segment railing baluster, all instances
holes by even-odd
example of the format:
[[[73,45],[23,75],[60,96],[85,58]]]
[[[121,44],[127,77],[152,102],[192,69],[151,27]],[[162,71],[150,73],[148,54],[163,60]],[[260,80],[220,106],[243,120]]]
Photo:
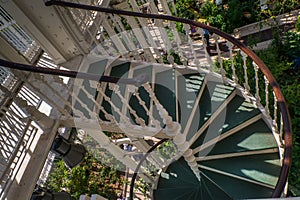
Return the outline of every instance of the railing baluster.
[[[8,141],[10,142],[10,140],[7,140],[5,137],[4,139],[1,133],[0,135],[0,141],[1,141],[0,143],[1,147],[0,151],[2,155],[5,159],[6,160],[8,160],[10,158],[10,154],[11,152],[7,150],[10,149],[6,146]],[[2,131],[3,131],[2,127],[0,127]],[[1,176],[0,178],[1,180]]]
[[[199,182],[201,180],[200,173],[200,171],[198,167],[198,162],[197,164],[196,158],[193,153],[192,149],[188,149],[183,155],[184,158],[189,166],[190,167],[197,178]]]
[[[278,121],[277,123],[278,117],[277,118],[278,114],[278,105],[277,98],[274,91],[273,92],[274,103],[273,105],[274,109],[273,114],[273,124],[275,128],[275,129],[278,133]]]
[[[193,46],[193,42],[190,36],[189,37],[190,26],[186,24],[184,24],[184,28],[186,36],[188,40],[188,44],[189,44],[192,55],[194,61],[194,65],[195,63],[196,67],[200,67],[200,62],[198,58],[197,60],[197,56]]]
[[[145,104],[145,101],[143,101],[139,94],[138,89],[137,87],[132,85],[133,86],[127,86],[131,88],[129,89],[132,94],[133,92],[133,94],[137,99],[139,103],[143,108],[146,112],[149,118],[149,125],[154,125],[155,128],[160,128],[160,124],[159,121],[157,121],[153,116],[151,111],[150,113],[150,111]]]
[[[126,126],[130,128],[132,128],[132,125],[129,118],[124,114],[122,113],[118,107],[116,107],[109,97],[103,92],[101,88],[97,87],[97,91],[102,95],[105,101],[109,103],[114,110],[120,117],[120,123],[117,124],[121,125]]]
[[[283,141],[284,136],[283,138],[284,130],[284,126],[283,117],[281,113],[280,116],[280,130],[279,131],[280,141],[283,147],[284,143],[284,139]]]
[[[51,128],[53,124],[53,120],[48,116],[45,114],[41,112],[35,107],[31,105],[28,105],[28,103],[26,101],[19,97],[15,97],[14,100],[15,104],[25,113],[27,117],[34,121],[40,126],[42,130],[50,129]]]
[[[180,58],[180,61],[184,64],[182,65],[186,66],[188,65],[187,61],[189,59],[184,56],[184,53],[181,47],[182,47],[182,42],[178,33],[176,27],[174,23],[170,23],[169,26],[171,27],[172,33],[173,33],[176,44],[176,48],[174,47],[176,50],[175,52],[177,52]],[[188,34],[187,37],[189,37]]]
[[[14,146],[11,141],[15,142],[14,143],[18,141],[18,137],[17,136],[13,137],[14,135],[10,133],[10,131],[8,127],[3,123],[3,121],[0,122],[1,133],[1,137],[3,140],[4,141],[6,142],[6,145],[8,141],[12,147],[13,146]],[[4,140],[3,137],[3,135],[6,139]]]
[[[265,96],[266,94],[265,99],[265,107],[266,115],[270,117],[269,102],[269,83],[266,77],[267,76],[264,76],[265,84]]]
[[[244,77],[245,81],[244,79],[245,83],[244,81],[244,86],[246,94],[250,94],[250,88],[248,80],[247,64],[247,56],[248,58],[247,54],[242,51],[240,51],[240,52],[242,56],[243,61]]]
[[[7,113],[3,116],[7,119],[5,121],[7,125],[11,128],[12,132],[14,132],[16,134],[22,130],[22,127],[18,126],[17,125],[16,121],[14,120],[13,122],[8,115],[8,113]],[[17,131],[14,130],[16,129]]]
[[[236,85],[237,83],[238,85],[238,78],[236,74],[235,64],[234,60],[233,51],[233,46],[234,46],[231,42],[227,41],[226,44],[228,46],[230,55],[229,56],[231,63],[232,75],[232,79]]]
[[[71,103],[67,100],[70,95],[71,95],[70,88],[64,83],[62,78],[55,76],[44,76],[43,78],[42,76],[41,82],[47,86],[60,100],[62,102],[63,102],[64,107],[60,109],[63,109],[63,113],[67,116],[70,116],[70,113],[65,109],[68,108],[72,108],[72,107]],[[56,84],[60,87],[58,87],[54,84]]]
[[[93,96],[88,92],[84,89],[85,90],[82,90],[87,96],[94,104],[98,109],[96,110],[99,110],[103,112],[105,117],[111,122],[117,124],[117,122],[113,115],[112,115],[108,113],[107,112],[101,104],[97,102]],[[89,81],[89,83],[90,87],[91,87],[98,91],[98,86],[99,88],[100,83],[93,81]]]
[[[137,114],[135,110],[129,105],[128,100],[124,97],[122,96],[119,86],[117,84],[109,83],[109,89],[113,91],[113,92],[117,94],[117,95],[120,99],[123,104],[128,108],[130,113],[135,117],[135,122],[143,127],[147,126],[146,125],[144,119],[140,118]]]
[[[10,123],[14,127],[22,129],[24,126],[24,124],[18,120],[22,117],[19,115],[15,115],[17,114],[13,111],[16,111],[15,105],[13,104],[12,104],[9,109],[6,110],[6,112],[1,111],[1,112],[4,116],[3,115],[3,119],[6,118]]]
[[[212,34],[214,35],[212,36],[215,42],[217,54],[218,54],[217,59],[220,66],[220,73],[224,79],[226,76],[226,72],[223,67],[223,60],[221,55],[221,51],[219,46],[219,42],[218,41],[220,37],[216,34]]]
[[[261,105],[261,101],[260,103],[261,100],[259,92],[259,83],[258,70],[259,68],[255,62],[253,61],[252,63],[254,68],[255,76],[255,94],[256,102],[257,106]]]
[[[163,121],[166,125],[166,134],[170,136],[175,136],[179,133],[180,133],[181,128],[179,123],[173,121],[172,118],[167,111],[160,103],[151,87],[149,83],[145,83],[143,86],[148,93],[150,97],[153,101],[156,107],[159,112],[160,117],[164,120]]]
[[[22,97],[24,99],[32,105],[35,106],[38,104],[38,101],[35,101],[37,97],[33,95],[31,91],[29,90],[24,86],[23,86],[20,91],[19,90],[18,96]]]
[[[7,150],[11,149],[9,147],[13,148],[14,147],[16,142],[18,141],[13,138],[12,138],[10,134],[12,134],[9,132],[11,132],[10,128],[1,121],[0,123],[1,125],[2,134],[0,134],[0,136],[2,139],[2,140],[6,146],[2,146],[5,147],[7,147],[2,149],[7,151],[5,152],[11,152]]]

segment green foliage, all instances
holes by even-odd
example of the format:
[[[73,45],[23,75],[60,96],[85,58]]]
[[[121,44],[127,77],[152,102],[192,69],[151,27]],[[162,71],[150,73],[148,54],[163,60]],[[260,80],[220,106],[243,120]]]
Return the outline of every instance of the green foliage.
[[[293,162],[289,176],[289,189],[293,196],[300,196],[300,175],[299,177],[300,171],[299,167],[300,165],[300,144],[299,139],[297,142],[294,138],[293,151],[293,153],[292,164]],[[298,125],[300,122],[299,118],[297,119],[293,119],[293,124],[295,124],[294,120],[297,120]]]
[[[229,0],[228,3],[228,7],[224,12],[223,14],[226,20],[225,22],[226,24],[226,30],[223,30],[229,33],[232,33],[234,29],[248,24],[251,23],[258,21],[258,14],[257,10],[259,10],[259,1],[255,0],[242,1],[240,0]]]
[[[277,0],[269,0],[267,3],[268,7],[269,8],[265,10],[260,13],[264,16],[262,17],[268,18],[282,14],[287,13],[293,10],[299,9],[300,7],[300,1],[298,0],[281,0],[283,1]]]
[[[245,1],[237,0],[229,0],[226,6],[217,6],[215,3],[208,1],[202,4],[200,9],[201,15],[204,18],[210,23],[210,25],[218,28],[225,32],[231,33],[236,28],[247,24],[253,22],[257,20],[257,16],[258,2],[260,1],[254,0]],[[245,13],[248,13],[249,16],[245,16]]]
[[[297,19],[296,25],[295,26],[297,31],[300,32],[300,14]]]
[[[178,31],[178,32],[183,33],[185,34],[184,27],[183,29],[183,24],[179,22],[175,22],[176,28]]]
[[[174,35],[174,34],[171,28],[167,27],[165,29],[167,33],[169,40],[169,41],[173,42],[175,40]]]
[[[286,33],[285,32],[282,44],[283,50],[285,53],[283,54],[289,58],[290,58],[294,56],[300,56],[300,34],[296,32],[292,31],[290,31]]]
[[[217,5],[216,4],[211,2],[212,1],[206,1],[206,2],[202,4],[200,8],[201,16],[205,16],[203,17],[210,16],[215,16],[219,14],[219,10]]]
[[[112,168],[101,165],[93,156],[87,155],[84,162],[80,165],[73,168],[74,169],[69,169],[65,166],[63,161],[61,160],[56,161],[47,181],[46,185],[49,190],[56,192],[62,191],[63,189],[68,191],[72,196],[73,198],[78,199],[80,195],[85,194],[91,195],[94,194],[99,194],[109,199],[116,199],[118,190],[120,192],[123,182],[123,178],[122,173]]]
[[[267,9],[263,10],[262,10],[258,13],[257,20],[258,21],[269,18],[274,18],[277,16],[300,8],[300,1],[298,0],[282,0],[284,1],[276,0],[270,0],[268,1],[267,2]]]
[[[144,196],[145,197],[147,197],[149,193],[149,189],[151,188],[151,184],[146,182],[141,178],[140,178],[136,181],[135,182],[135,189],[141,192]]]
[[[199,6],[197,2],[198,1],[192,0],[179,0],[175,2],[176,12],[177,10],[177,16],[179,17],[193,20],[198,18],[199,16]],[[173,13],[174,14],[175,14],[174,10]],[[169,7],[171,7],[170,5]]]
[[[207,17],[207,21],[209,22],[211,26],[217,27],[222,30],[226,32],[227,28],[227,24],[226,24],[224,16],[222,14],[218,14],[215,16],[211,16]]]
[[[206,19],[210,24],[210,25],[218,28],[224,31],[226,30],[226,27],[227,25],[225,21],[225,13],[222,7],[218,6],[214,3],[209,1],[206,1],[206,2],[202,4],[200,9],[201,17]]]
[[[169,141],[167,141],[165,142],[157,148],[157,149],[161,156],[165,159],[169,159],[174,157],[176,153],[176,149],[175,144]]]
[[[242,4],[239,0],[230,0],[228,3],[228,9],[226,13],[226,17],[227,21],[226,20],[227,28],[227,32],[231,33],[234,29],[243,25],[243,20],[241,20],[242,16],[243,16],[243,12],[241,8]]]
[[[277,56],[277,61],[281,62],[285,62],[288,63],[294,67],[299,60],[300,58],[300,33],[295,31],[287,31],[289,32],[284,32],[277,34],[272,44],[274,50],[273,54]]]
[[[196,20],[201,17],[206,19],[210,24],[210,25],[222,30],[223,31],[228,33],[232,33],[234,29],[248,24],[260,21],[264,19],[271,18],[291,11],[300,8],[300,0],[285,0],[281,1],[277,0],[270,0],[267,4],[269,8],[265,10],[261,10],[260,5],[260,0],[249,0],[245,1],[241,0],[228,0],[226,4],[217,6],[213,1],[205,1],[201,3],[191,0],[179,0],[175,2],[177,11],[177,15],[180,17],[189,19]],[[172,7],[170,6],[170,7],[172,11]]]
[[[126,17],[125,19],[122,15],[121,17],[121,21],[126,30],[131,30],[132,28],[128,23],[126,19]],[[115,31],[118,32],[120,31]],[[116,29],[116,28],[115,27],[115,29]]]
[[[300,130],[300,76],[299,72],[297,73],[292,70],[294,64],[292,61],[293,56],[297,51],[299,54],[300,44],[300,38],[298,33],[289,31],[291,32],[284,33],[279,42],[278,41],[273,44],[270,49],[258,52],[257,53],[258,55],[266,64],[270,68],[271,72],[279,84],[282,92],[287,102],[292,121],[293,135],[294,137],[293,154],[291,170],[289,176],[289,188],[292,194],[299,196],[300,194],[300,180],[299,176],[300,172]]]
[[[125,165],[123,164],[118,160],[108,151],[100,146],[97,141],[95,141],[92,137],[88,136],[87,136],[84,141],[84,144],[89,153],[103,165],[108,166],[110,166],[120,171],[125,171],[126,169]],[[123,134],[119,134],[110,132],[105,132],[105,133],[109,138],[114,139],[123,138],[124,136]]]

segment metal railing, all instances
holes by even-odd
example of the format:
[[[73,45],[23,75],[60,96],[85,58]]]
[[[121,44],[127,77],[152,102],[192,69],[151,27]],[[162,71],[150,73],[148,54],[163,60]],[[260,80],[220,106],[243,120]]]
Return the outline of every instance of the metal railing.
[[[7,108],[5,113],[1,112],[1,116],[0,127],[1,135],[0,139],[1,149],[0,153],[1,161],[0,184],[1,185],[0,196],[1,198],[5,196],[9,189],[14,179],[21,169],[23,165],[22,164],[25,158],[26,152],[30,148],[33,141],[36,135],[38,129],[31,124],[31,120],[27,120],[23,121],[27,116],[23,113],[21,109],[14,103],[12,103],[9,108]]]
[[[101,42],[96,36],[93,40],[98,43],[93,52],[99,55],[120,56],[128,59],[152,62],[168,62],[175,67],[182,65],[187,68],[191,67],[198,68],[205,68],[210,71],[220,73],[225,81],[236,87],[241,88],[264,113],[266,117],[272,125],[274,132],[284,139],[284,143],[283,164],[276,188],[273,194],[274,197],[279,196],[285,187],[289,170],[291,164],[292,134],[291,123],[290,118],[285,100],[278,84],[268,68],[258,56],[247,46],[235,38],[213,27],[208,26],[202,23],[190,20],[167,15],[161,15],[149,13],[135,12],[110,8],[79,4],[63,1],[50,0],[45,3],[49,6],[54,5],[61,6],[70,11],[74,9],[99,12],[99,15],[107,15],[106,22],[109,26],[103,23],[97,27],[102,30],[101,34],[106,40]],[[197,31],[201,38],[197,45],[188,35],[191,26],[198,27]],[[205,40],[203,28],[213,34],[210,40],[215,47],[208,46]],[[176,29],[173,22],[183,26],[183,32],[184,38],[178,38]],[[240,60],[239,65],[235,64],[238,56]],[[177,54],[180,60],[174,61]],[[229,62],[227,69],[223,64]],[[150,3],[150,8],[155,8]],[[121,28],[122,26],[127,28],[125,30]],[[156,40],[152,40],[156,34]],[[135,5],[130,1],[132,7]],[[98,21],[95,17],[93,21]],[[118,22],[117,19],[123,19]],[[199,52],[202,47],[203,51]]]
[[[36,56],[39,52],[40,50],[40,46],[28,35],[4,9],[0,6],[0,36],[2,37],[13,47],[30,62],[33,63],[35,60]]]
[[[64,6],[61,10],[65,9],[83,35],[89,35],[83,39],[89,46],[93,54],[104,56],[122,57],[137,62],[160,63],[168,63],[173,67],[207,71],[219,73],[226,83],[239,88],[261,109],[277,135],[285,141],[278,141],[283,144],[284,148],[281,173],[273,195],[275,197],[279,197],[285,186],[291,162],[292,135],[290,118],[285,100],[279,86],[268,68],[252,50],[233,37],[214,28],[198,22],[167,15],[160,15],[151,13],[135,12],[113,9],[105,7],[98,7],[70,2],[50,0],[46,2],[47,6],[52,5]],[[61,120],[72,119],[76,118],[81,119],[93,118],[104,127],[115,127],[111,124],[121,125],[121,123],[133,131],[136,126],[145,126],[150,136],[152,129],[155,134],[161,129],[160,123],[154,120],[147,124],[138,116],[134,112],[128,104],[122,106],[134,116],[135,124],[122,112],[122,108],[117,107],[104,92],[103,88],[107,88],[122,100],[127,98],[120,93],[120,87],[113,83],[105,83],[101,84],[97,81],[86,81],[87,86],[83,87],[82,81],[74,84],[78,92],[64,83],[59,77],[55,76],[35,77],[36,83],[26,82],[25,95],[21,92],[20,96],[26,99],[26,95],[33,96],[39,96],[62,114]],[[100,93],[102,92],[103,100],[108,102],[119,118],[113,116],[105,110],[101,103],[95,101],[95,96],[91,95],[87,88],[91,88]],[[201,40],[195,41],[188,35],[192,26],[198,27],[197,31]],[[7,144],[7,147],[3,147],[3,154],[9,156],[13,149],[10,147],[16,144],[16,138],[11,138],[15,143]],[[79,92],[84,93],[94,106],[89,107],[78,96]],[[212,33],[210,40],[213,47],[208,45],[205,39],[203,28]],[[95,116],[95,110],[104,112],[105,120]],[[22,39],[26,37],[16,29],[8,29],[14,34],[18,33]],[[130,92],[139,97],[137,90],[133,87]],[[119,152],[116,146],[110,146],[111,151]],[[126,8],[136,7],[133,0]],[[158,9],[154,4],[150,3],[150,10]],[[83,108],[79,109],[74,107],[75,103],[79,104]],[[181,32],[176,29],[175,25],[182,26]],[[151,112],[144,107],[147,114],[151,117]],[[97,1],[95,5],[100,5],[103,1]],[[71,77],[78,79],[77,73]],[[139,101],[140,106],[144,106],[143,101]],[[29,87],[34,93],[26,91]],[[73,104],[69,103],[72,96]],[[24,45],[19,46],[22,51]],[[9,39],[10,35],[4,36]],[[57,76],[62,74],[53,73]],[[116,9],[119,5],[114,5]],[[112,123],[107,126],[107,122]],[[33,100],[32,104],[37,103]]]

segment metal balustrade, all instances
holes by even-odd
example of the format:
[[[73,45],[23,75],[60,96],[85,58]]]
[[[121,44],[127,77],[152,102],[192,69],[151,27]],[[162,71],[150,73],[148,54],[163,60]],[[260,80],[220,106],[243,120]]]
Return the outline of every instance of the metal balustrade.
[[[0,198],[4,197],[8,191],[11,184],[21,169],[22,164],[24,161],[27,149],[30,148],[33,141],[36,135],[38,129],[32,125],[30,120],[20,121],[27,117],[17,105],[14,103],[6,110],[5,114],[2,110],[1,115],[0,127],[1,133],[0,139],[1,147],[1,162],[0,185],[1,186],[0,193]]]
[[[279,150],[282,157],[282,169],[273,196],[280,196],[285,186],[291,161],[292,136],[290,119],[284,98],[276,81],[266,66],[250,49],[233,37],[214,28],[201,23],[166,15],[159,15],[154,13],[142,13],[134,1],[128,1],[119,5],[104,5],[105,1],[93,1],[92,5],[102,6],[94,7],[90,5],[75,4],[81,1],[47,1],[47,5],[57,5],[57,10],[63,18],[66,26],[76,25],[76,29],[79,30],[86,46],[91,50],[90,55],[95,59],[94,63],[102,61],[106,61],[103,72],[104,75],[109,75],[115,67],[130,61],[128,78],[135,78],[131,69],[136,70],[147,65],[162,66],[177,70],[192,70],[202,73],[211,73],[218,74],[226,85],[236,88],[242,92],[244,97],[259,108],[262,114],[257,117],[262,118],[270,125],[279,145]],[[84,80],[72,77],[67,84],[60,77],[53,75],[46,75],[32,74],[28,79],[24,80],[24,87],[12,94],[27,101],[29,105],[38,106],[41,100],[45,101],[58,113],[55,117],[65,125],[70,127],[79,126],[89,131],[92,137],[124,164],[134,169],[138,164],[108,138],[102,131],[125,133],[127,137],[138,138],[157,135],[172,138],[177,148],[198,179],[199,170],[196,161],[201,158],[193,156],[199,149],[192,150],[186,141],[187,129],[179,131],[181,126],[173,119],[155,96],[154,83],[143,83],[141,87],[133,86],[126,86],[122,88],[119,84],[111,83],[100,83],[94,80]],[[28,130],[31,134],[36,129],[12,116],[17,116],[12,109],[17,104],[13,103],[1,110],[1,132],[8,133],[8,129],[15,131],[15,136],[7,134],[2,139],[1,146],[2,152],[1,166],[9,171],[13,165],[8,164],[13,158],[14,146],[20,144]],[[144,120],[128,101],[130,96],[135,96],[139,105],[149,118],[149,120]],[[36,65],[43,67],[58,68],[46,55]],[[192,39],[188,33],[192,25],[198,27],[197,31],[200,36],[199,40]],[[209,30],[212,34],[209,47],[206,41],[203,29]],[[147,92],[150,97],[149,107],[141,96],[142,90]],[[1,90],[6,94],[13,90],[11,86],[5,86]],[[159,168],[161,163],[168,165],[168,161],[162,159],[154,167]],[[154,180],[147,172],[143,177],[150,182]],[[19,125],[13,129],[8,125],[14,123],[14,119]],[[182,33],[176,29],[175,24],[183,26]],[[150,10],[157,11],[156,6],[150,2]],[[151,162],[155,161],[157,155],[147,159]],[[81,66],[89,65],[93,63],[84,63],[88,58],[87,56]],[[128,11],[130,7],[134,7],[137,12]],[[226,104],[223,104],[216,112],[220,112]],[[168,13],[166,5],[162,4],[162,8]],[[97,131],[89,127],[100,127]],[[142,170],[146,173],[147,167],[143,166]],[[228,137],[232,133],[228,132],[224,137]],[[199,134],[190,140],[195,141]],[[3,173],[3,179],[9,173]],[[86,73],[87,69],[79,69]],[[217,117],[212,114],[211,119]],[[107,110],[108,105],[112,111]],[[108,9],[109,6],[116,9]],[[22,114],[21,118],[27,118]],[[160,115],[155,115],[156,111]]]
[[[284,138],[283,166],[282,171],[275,194],[276,197],[283,188],[286,179],[290,164],[292,143],[291,136],[291,124],[286,104],[283,96],[276,81],[267,67],[248,47],[233,37],[214,28],[201,23],[172,16],[153,14],[148,14],[140,12],[132,12],[124,10],[110,9],[88,5],[81,5],[63,1],[49,1],[45,4],[62,6],[68,10],[77,8],[81,10],[98,11],[99,16],[107,12],[108,17],[106,19],[109,25],[101,24],[98,28],[102,28],[102,35],[111,37],[100,43],[95,37],[93,41],[98,41],[95,54],[115,56],[120,56],[130,60],[150,61],[154,59],[158,62],[163,62],[162,54],[165,54],[167,61],[174,67],[182,67],[175,62],[174,55],[178,55],[181,62],[184,68],[205,68],[199,60],[205,60],[207,65],[206,70],[217,72],[221,74],[225,82],[236,87],[241,89],[260,108],[267,119],[269,119],[274,131],[278,133],[280,137]],[[183,39],[179,40],[173,32],[177,32],[172,24],[174,22],[183,24],[185,28],[183,34],[186,39],[186,44]],[[202,39],[199,41],[194,41],[188,36],[188,31],[190,26],[196,26]],[[151,26],[158,30],[160,40],[155,41],[156,46],[152,46],[151,39],[146,36],[154,37],[153,33],[147,31]],[[203,29],[208,29],[213,35],[211,40],[213,47],[209,46],[205,43]],[[236,66],[236,57],[242,55],[241,69]],[[122,22],[114,21],[115,17],[111,17],[111,14],[126,18]],[[144,37],[141,37],[133,30],[138,29],[143,33]],[[128,31],[124,30],[116,31],[120,27],[126,25]],[[224,64],[228,59],[229,63],[230,69],[224,68]],[[145,18],[153,19],[143,23],[141,19]],[[127,43],[127,38],[131,38],[132,43]],[[271,104],[273,112],[269,112]],[[151,55],[146,54],[150,49]],[[121,6],[130,7],[130,4]],[[238,74],[242,77],[239,81]],[[198,44],[198,50],[194,47]],[[143,43],[145,38],[147,43]],[[172,50],[175,54],[171,54]]]
[[[28,35],[4,9],[0,6],[0,35],[9,43],[22,55],[30,62],[33,62],[40,50],[40,46]]]

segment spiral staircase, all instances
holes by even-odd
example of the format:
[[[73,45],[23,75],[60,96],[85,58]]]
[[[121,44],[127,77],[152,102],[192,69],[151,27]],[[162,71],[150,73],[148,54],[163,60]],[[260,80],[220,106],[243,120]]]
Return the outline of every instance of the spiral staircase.
[[[56,136],[60,127],[81,129],[125,166],[138,173],[139,177],[151,184],[150,195],[153,199],[241,199],[282,197],[286,193],[288,172],[291,162],[291,126],[286,104],[278,85],[267,67],[250,49],[233,37],[218,30],[200,23],[171,16],[171,9],[176,13],[174,2],[159,1],[158,6],[152,1],[144,5],[137,1],[106,1],[86,0],[33,2],[29,0],[20,1],[12,0],[1,2],[1,62],[3,79],[1,85],[1,172],[1,199],[29,199],[41,172],[52,142]],[[193,40],[189,34],[191,25],[198,27],[199,40]],[[207,46],[204,36],[203,27],[211,32],[211,46]],[[135,152],[128,152],[119,147],[127,143],[135,147]],[[123,138],[116,140],[107,135],[121,134]],[[179,33],[175,27],[180,23],[183,27],[183,31]],[[153,144],[162,139],[167,142],[161,142],[157,149]],[[48,104],[49,112],[42,108],[44,104]],[[135,194],[130,194],[131,200]],[[144,155],[142,159],[138,155]]]

